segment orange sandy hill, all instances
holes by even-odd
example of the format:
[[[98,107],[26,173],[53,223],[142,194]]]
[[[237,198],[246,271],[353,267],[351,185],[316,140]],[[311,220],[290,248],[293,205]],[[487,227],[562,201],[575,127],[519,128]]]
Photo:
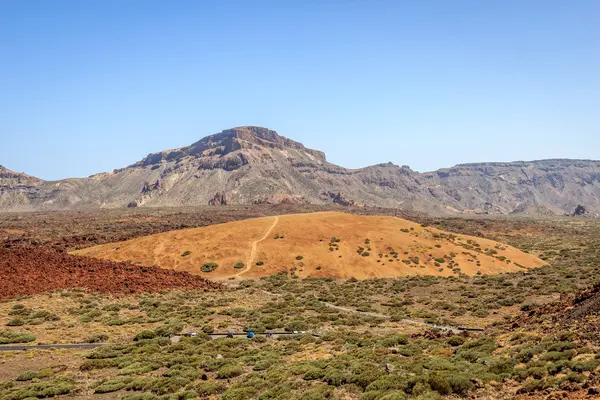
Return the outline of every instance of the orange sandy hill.
[[[118,261],[131,261],[145,265],[153,265],[201,275],[215,279],[226,279],[232,277],[261,277],[289,269],[299,277],[313,276],[366,279],[410,275],[431,275],[450,276],[461,272],[467,274],[492,274],[542,266],[545,262],[513,247],[489,240],[463,235],[453,234],[398,218],[385,216],[363,216],[331,212],[258,218],[198,228],[167,232],[116,243],[101,245],[77,251],[74,254]]]

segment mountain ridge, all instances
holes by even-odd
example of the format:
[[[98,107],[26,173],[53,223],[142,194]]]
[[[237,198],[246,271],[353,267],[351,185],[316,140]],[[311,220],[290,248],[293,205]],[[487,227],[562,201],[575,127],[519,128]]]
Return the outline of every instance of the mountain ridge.
[[[81,178],[46,181],[21,173],[15,173],[0,165],[0,211],[22,211],[151,206],[179,206],[287,202],[323,204],[334,202],[342,205],[391,207],[440,214],[458,213],[467,214],[531,214],[560,215],[572,213],[577,206],[582,205],[591,213],[600,213],[600,161],[590,160],[552,159],[529,161],[467,163],[423,173],[388,162],[356,169],[348,169],[328,162],[325,153],[305,147],[302,143],[287,138],[270,129],[252,126],[241,126],[207,136],[188,146],[153,153],[126,167]]]

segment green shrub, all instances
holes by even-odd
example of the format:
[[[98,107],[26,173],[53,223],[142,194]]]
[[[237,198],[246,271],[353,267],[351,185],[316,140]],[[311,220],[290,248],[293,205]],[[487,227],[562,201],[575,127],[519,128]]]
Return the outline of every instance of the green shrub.
[[[112,358],[108,359],[90,359],[85,361],[80,365],[79,369],[82,371],[93,371],[91,370],[110,368],[118,367],[124,360],[120,358]]]
[[[141,394],[128,395],[123,397],[122,396],[122,400],[154,400],[158,398],[156,395],[149,393],[143,393]]]
[[[30,381],[33,379],[38,378],[40,377],[40,373],[37,371],[26,371],[20,375],[15,379],[18,381]]]
[[[245,400],[258,398],[256,396],[256,390],[252,388],[246,387],[237,388],[235,387],[231,387],[224,392],[220,398],[222,400]]]
[[[108,380],[101,382],[100,385],[96,387],[94,393],[98,394],[114,392],[125,388],[127,384],[131,381],[131,378],[117,378],[119,379]]]
[[[465,396],[470,390],[474,389],[475,385],[471,381],[470,377],[462,374],[456,374],[448,377],[448,380],[452,389],[452,392],[461,396]]]
[[[553,361],[551,362],[562,360],[569,360],[574,357],[575,353],[573,350],[567,350],[565,351],[551,351],[546,353],[542,356],[542,360],[547,361]]]
[[[448,344],[455,347],[458,346],[460,346],[465,343],[466,339],[464,337],[460,336],[451,336],[447,341]]]
[[[324,400],[332,397],[333,388],[332,388],[327,385],[318,385],[303,393],[301,398],[304,400]]]
[[[427,381],[432,390],[436,391],[442,395],[448,395],[452,393],[453,389],[448,379],[445,377],[438,374],[432,374],[428,376]]]
[[[9,320],[6,325],[9,326],[21,326],[25,325],[25,321],[21,318],[16,318]]]
[[[87,343],[101,343],[106,341],[107,339],[108,341],[108,336],[105,334],[98,334],[89,337],[84,341]]]
[[[195,387],[196,392],[201,396],[205,397],[210,396],[214,396],[220,394],[226,390],[227,386],[220,382],[202,382]]]
[[[243,374],[244,372],[243,368],[241,366],[235,365],[225,365],[218,370],[217,375],[217,379],[227,379],[231,378],[236,377]]]
[[[321,369],[314,367],[310,367],[305,373],[303,377],[304,380],[318,380],[323,378],[324,376],[324,371]]]
[[[409,343],[408,336],[409,335],[403,334],[394,334],[396,335],[391,335],[387,336],[383,339],[380,342],[383,347],[393,347],[399,345],[405,345]]]
[[[31,383],[27,385],[10,388],[2,393],[3,395],[2,399],[20,400],[30,398],[43,398],[59,396],[71,393],[74,388],[73,379],[69,376],[61,376],[51,381]]]
[[[241,269],[245,267],[244,263],[240,262],[237,262],[234,266],[235,269]]]
[[[256,371],[263,371],[269,369],[273,364],[273,362],[269,360],[261,360],[254,365],[253,370]],[[259,339],[259,338],[267,340],[262,336],[257,336],[259,337],[255,337],[255,339]]]
[[[257,266],[261,266],[265,264],[264,263],[263,261],[257,261],[256,264]]]
[[[214,262],[209,262],[211,263],[206,263],[201,266],[201,271],[207,273],[214,271],[218,266],[218,264]]]
[[[183,257],[189,256],[191,253],[191,251],[187,250],[185,251],[180,255]]]
[[[35,336],[27,333],[22,333],[11,331],[0,331],[0,344],[24,343],[27,343],[35,341]]]
[[[120,375],[136,375],[143,374],[157,369],[161,366],[155,363],[137,362],[133,362],[135,363],[130,364],[126,367],[120,370]]]
[[[476,316],[474,317],[484,318],[488,316],[489,315],[489,311],[485,309],[479,308],[472,312],[471,315]]]
[[[145,330],[139,333],[134,337],[134,341],[137,341],[147,339],[154,339],[157,335],[155,331]]]

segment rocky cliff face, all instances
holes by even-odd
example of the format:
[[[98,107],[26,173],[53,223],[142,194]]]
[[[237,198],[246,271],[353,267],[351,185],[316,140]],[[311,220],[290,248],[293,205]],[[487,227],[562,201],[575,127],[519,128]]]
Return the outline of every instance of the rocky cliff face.
[[[32,199],[36,197],[40,187],[44,184],[43,180],[21,173],[14,172],[0,165],[0,211],[5,210],[10,210],[30,207],[29,205]]]
[[[21,187],[29,187],[36,186],[44,182],[37,178],[21,173],[14,172],[0,165],[0,189],[14,188]]]
[[[484,212],[495,214],[509,214],[514,213],[558,215],[573,213],[577,206],[582,204],[596,213],[600,210],[600,162],[583,160],[562,160],[558,159],[527,162],[467,164],[448,169],[439,170],[435,172],[422,174],[424,184],[429,187],[432,195],[447,206],[463,211]]]
[[[151,154],[128,167],[86,178],[48,182],[0,168],[0,211],[91,208],[96,207],[214,205],[248,203],[298,202],[321,204],[334,202],[343,205],[357,205],[393,207],[422,211],[434,214],[455,213],[524,214],[572,214],[578,205],[583,205],[590,215],[600,213],[600,161],[552,160],[528,162],[467,164],[422,174],[390,163],[352,170],[328,163],[324,153],[306,148],[302,144],[280,136],[274,131],[258,127],[239,127],[206,137],[187,147]]]

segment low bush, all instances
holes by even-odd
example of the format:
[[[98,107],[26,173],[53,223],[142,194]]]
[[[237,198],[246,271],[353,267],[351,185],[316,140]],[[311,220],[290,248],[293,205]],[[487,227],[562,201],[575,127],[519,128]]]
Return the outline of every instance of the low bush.
[[[245,372],[244,371],[242,367],[237,365],[227,365],[220,368],[217,373],[217,379],[229,379],[241,375]]]
[[[14,318],[10,320],[9,320],[6,325],[9,326],[21,326],[25,325],[25,321],[21,318]]]
[[[20,375],[16,378],[16,381],[30,381],[32,380],[40,377],[40,373],[37,371],[26,371]]]
[[[105,334],[97,334],[87,338],[85,341],[87,343],[101,343],[106,341],[107,339],[108,341],[108,336]]]
[[[207,273],[211,272],[218,268],[218,264],[214,262],[209,262],[211,263],[206,263],[201,266],[201,271]]]
[[[108,380],[102,381],[95,389],[94,393],[98,394],[115,392],[122,389],[126,387],[129,382],[131,382],[132,378],[117,378],[119,379]]]
[[[0,344],[26,343],[33,342],[36,338],[32,335],[27,333],[23,333],[12,331],[0,331]]]
[[[134,341],[137,341],[147,339],[153,339],[157,336],[155,331],[145,330],[139,333],[134,337]]]
[[[30,384],[23,386],[13,387],[3,392],[2,399],[20,400],[30,398],[45,398],[58,396],[68,394],[72,392],[74,388],[74,383],[72,377],[68,376],[62,376],[50,381],[30,383]]]

